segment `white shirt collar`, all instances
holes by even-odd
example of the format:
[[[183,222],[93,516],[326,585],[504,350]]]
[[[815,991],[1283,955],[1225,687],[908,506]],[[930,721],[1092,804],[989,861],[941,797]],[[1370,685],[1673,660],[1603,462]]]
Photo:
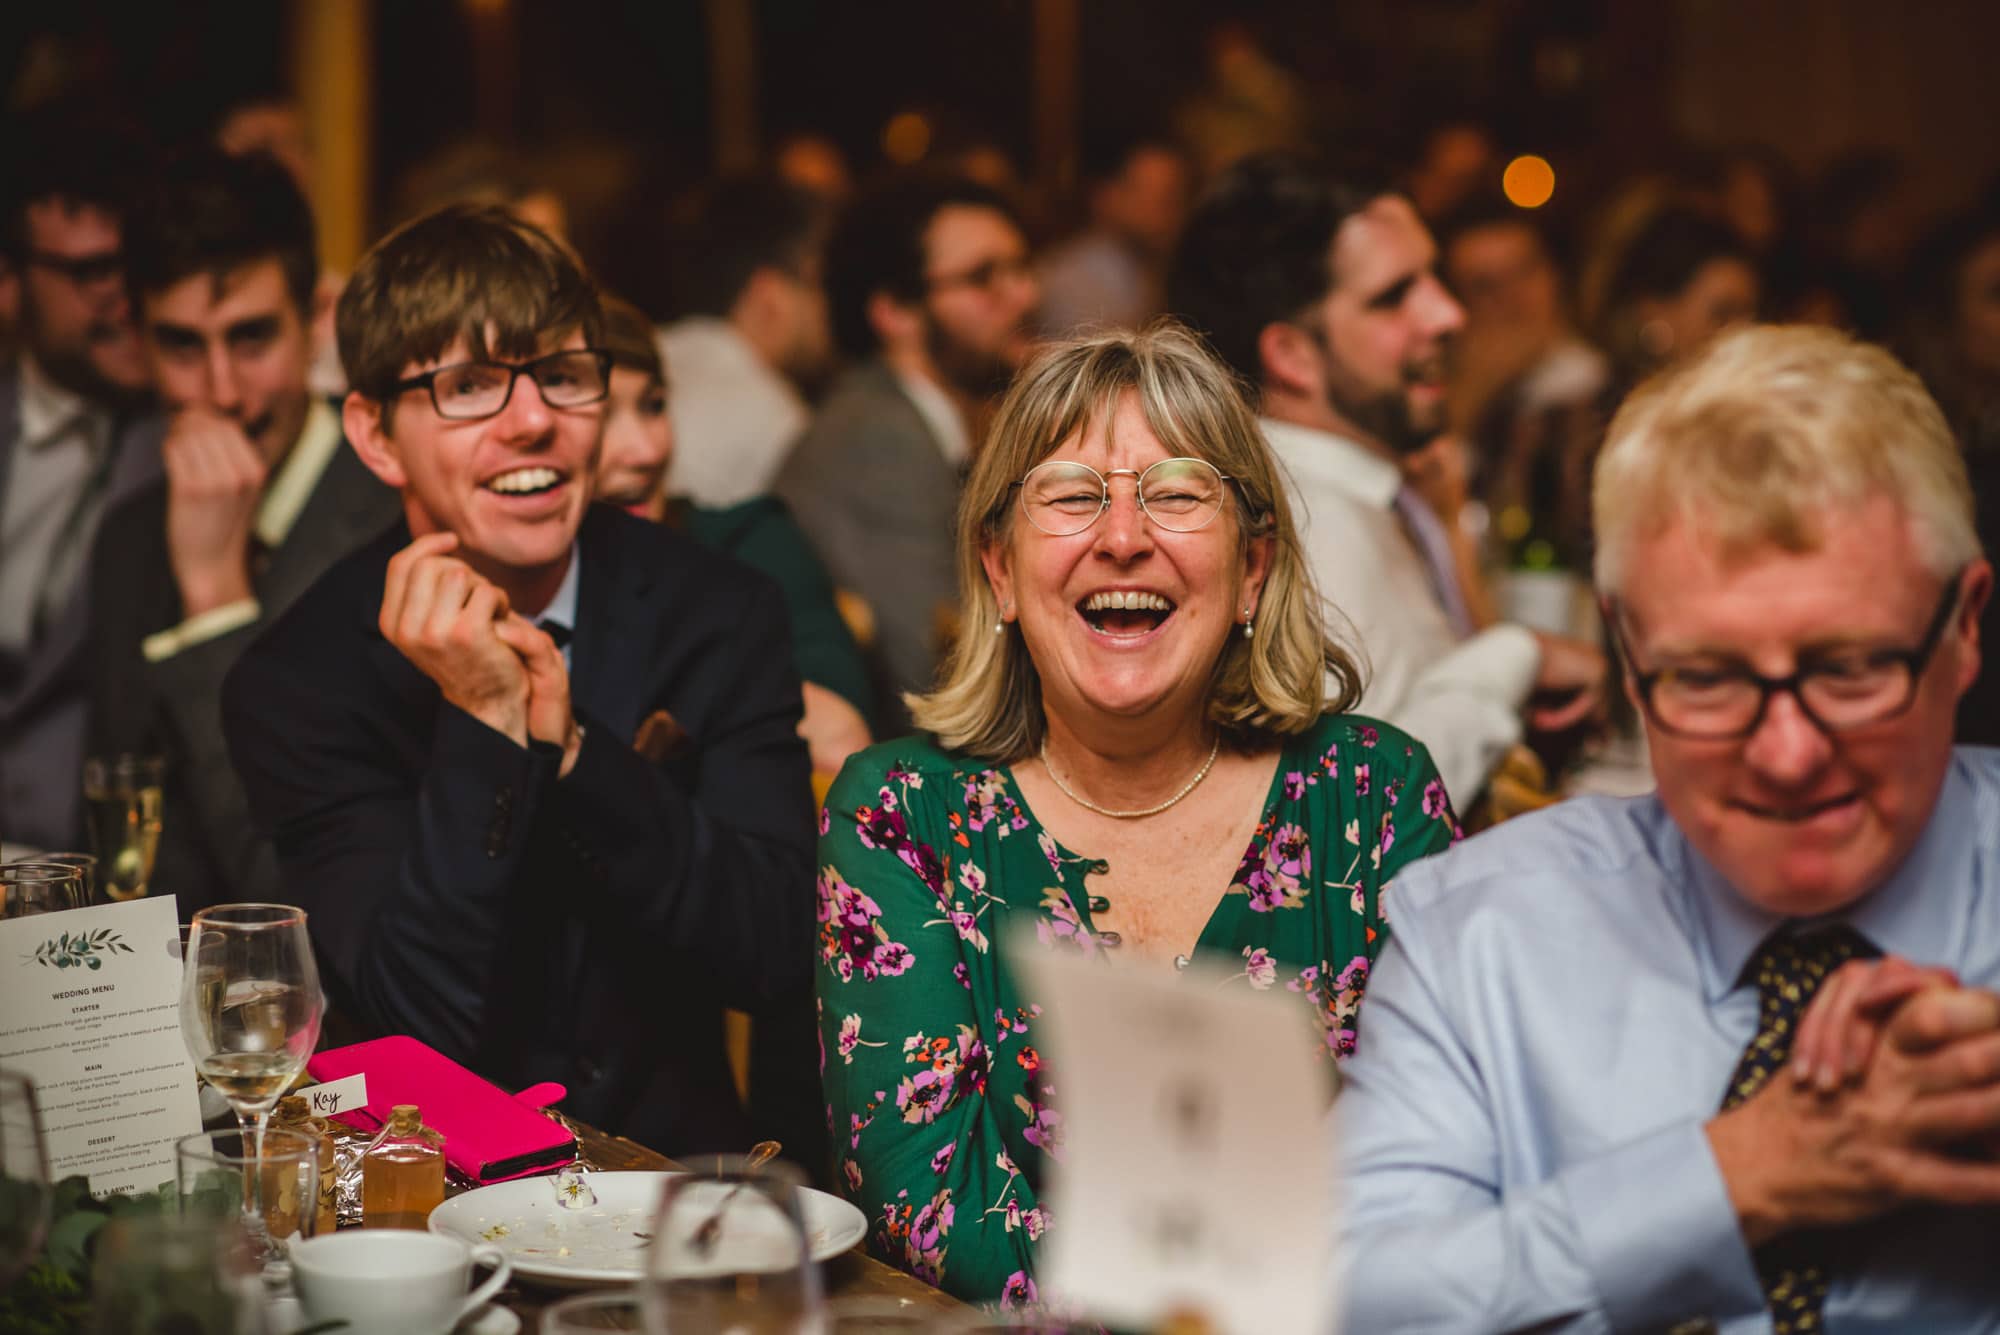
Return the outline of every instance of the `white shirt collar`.
[[[26,350],[19,354],[19,406],[20,440],[27,449],[41,448],[59,441],[81,418],[109,417],[83,397],[53,381]]]
[[[1335,487],[1374,509],[1389,510],[1405,483],[1400,468],[1353,440],[1326,431],[1265,417],[1259,421],[1271,448],[1295,482],[1305,487],[1316,484]]]
[[[566,573],[549,603],[533,618],[537,623],[552,622],[563,627],[575,635],[580,563],[580,543],[573,543]]]
[[[970,434],[958,409],[944,390],[928,379],[907,375],[891,367],[892,373],[925,422],[942,456],[956,468],[969,462],[972,447]]]

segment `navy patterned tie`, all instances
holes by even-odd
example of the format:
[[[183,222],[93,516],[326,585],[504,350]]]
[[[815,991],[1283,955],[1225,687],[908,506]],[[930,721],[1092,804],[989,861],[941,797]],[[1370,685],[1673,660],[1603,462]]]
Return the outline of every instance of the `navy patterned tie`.
[[[1758,1030],[1739,1061],[1721,1104],[1725,1112],[1753,1096],[1788,1063],[1797,1026],[1815,993],[1828,976],[1849,959],[1875,957],[1879,952],[1850,926],[1839,924],[1802,936],[1781,930],[1765,940],[1745,968],[1745,975],[1757,984],[1760,1010]],[[1803,1335],[1823,1329],[1822,1313],[1830,1278],[1810,1235],[1795,1235],[1759,1250],[1756,1260],[1772,1316],[1775,1335]]]

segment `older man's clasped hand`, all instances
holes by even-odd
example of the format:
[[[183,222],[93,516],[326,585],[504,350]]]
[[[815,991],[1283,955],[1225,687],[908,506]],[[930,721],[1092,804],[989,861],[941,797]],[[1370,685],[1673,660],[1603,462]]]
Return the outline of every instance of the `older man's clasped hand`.
[[[2000,1202],[2000,1055],[2000,993],[1961,986],[1951,972],[1891,958],[1850,962],[1827,979],[1802,1020],[1788,1073],[1708,1124],[1709,1137],[1746,1235],[1753,1247],[1792,1230],[1856,1222],[1917,1201],[1970,1205]]]
[[[568,673],[562,654],[550,635],[513,609],[506,594],[454,553],[460,543],[452,533],[422,535],[389,560],[379,623],[383,636],[437,685],[446,701],[524,747],[532,740],[563,747],[562,775],[570,773],[580,749],[581,733],[572,714]]]

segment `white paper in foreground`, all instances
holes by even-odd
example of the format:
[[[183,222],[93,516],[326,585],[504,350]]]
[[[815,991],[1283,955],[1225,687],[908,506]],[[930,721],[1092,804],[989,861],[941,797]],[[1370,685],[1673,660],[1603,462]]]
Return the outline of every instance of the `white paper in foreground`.
[[[1193,1312],[1227,1335],[1285,1331],[1319,1335],[1335,1328],[1334,1193],[1328,1115],[1333,1079],[1304,1005],[1295,993],[1255,991],[1198,966],[1182,974],[1135,964],[1118,967],[1027,945],[1013,954],[1045,1007],[1041,1023],[1063,1119],[1064,1153],[1043,1193],[1053,1220],[1036,1272],[1044,1300],[1078,1307],[1107,1324],[1145,1328],[1172,1312]]]
[[[0,1067],[27,1075],[35,1084],[53,1178],[87,1174],[93,1194],[148,1192],[175,1179],[174,1141],[201,1130],[194,1071],[181,1035],[178,1014],[182,971],[175,899],[165,896],[0,921]]]

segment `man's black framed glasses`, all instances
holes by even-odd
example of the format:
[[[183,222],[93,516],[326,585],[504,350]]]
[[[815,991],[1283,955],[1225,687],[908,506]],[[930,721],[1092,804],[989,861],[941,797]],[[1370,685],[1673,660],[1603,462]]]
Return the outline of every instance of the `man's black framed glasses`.
[[[390,388],[395,395],[419,388],[427,388],[438,415],[449,420],[478,420],[499,414],[508,406],[517,380],[524,375],[533,381],[545,404],[552,409],[579,407],[603,400],[607,396],[612,359],[609,353],[594,349],[560,351],[520,363],[473,361],[450,364],[398,382]]]
[[[1920,643],[1912,648],[1840,648],[1803,655],[1797,670],[1785,677],[1765,677],[1740,664],[1666,667],[1646,672],[1633,663],[1633,677],[1646,715],[1665,732],[1693,740],[1737,740],[1753,734],[1764,720],[1773,694],[1788,693],[1811,722],[1828,734],[1884,721],[1908,709],[1915,697],[1917,685],[1933,657],[1959,601],[1965,570],[1961,567],[1948,582]],[[1607,620],[1621,644],[1629,643],[1620,629],[1616,603],[1607,603]]]

